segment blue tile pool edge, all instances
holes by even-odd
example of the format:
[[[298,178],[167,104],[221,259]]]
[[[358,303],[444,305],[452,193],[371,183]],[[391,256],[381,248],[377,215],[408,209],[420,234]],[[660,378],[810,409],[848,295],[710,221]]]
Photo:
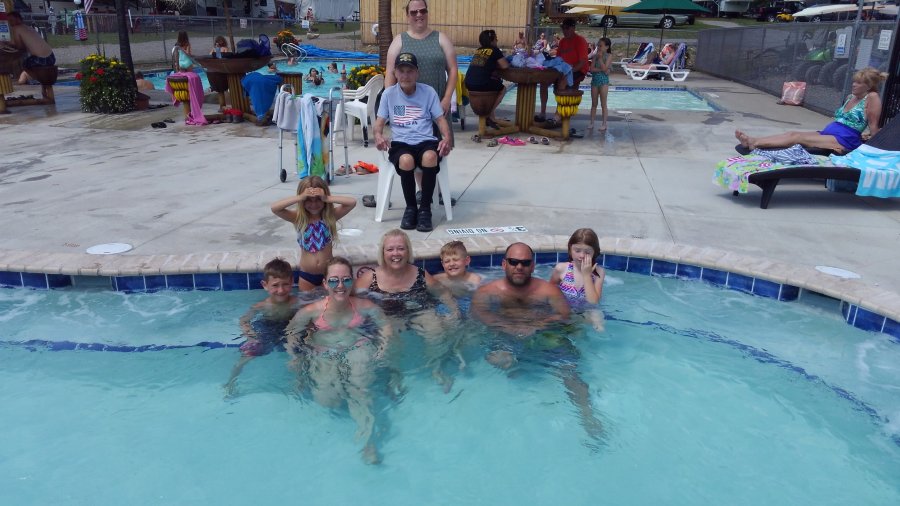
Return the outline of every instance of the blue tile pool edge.
[[[887,334],[900,344],[900,322],[863,306],[798,286],[712,267],[632,255],[609,254],[602,254],[598,261],[605,269],[661,277],[671,277],[687,281],[701,281],[711,285],[748,294],[786,302],[799,300],[804,291],[834,300],[845,322],[859,329]],[[259,272],[219,272],[184,274],[159,274],[111,276],[88,276],[8,271],[0,271],[0,288],[54,289],[73,287],[107,288],[128,293],[143,293],[164,290],[187,290],[224,291],[259,289]],[[499,267],[503,254],[472,254],[472,265],[480,267]],[[567,260],[566,252],[540,251],[535,254],[537,263],[545,265]],[[430,272],[441,271],[438,258],[426,258],[415,262]]]

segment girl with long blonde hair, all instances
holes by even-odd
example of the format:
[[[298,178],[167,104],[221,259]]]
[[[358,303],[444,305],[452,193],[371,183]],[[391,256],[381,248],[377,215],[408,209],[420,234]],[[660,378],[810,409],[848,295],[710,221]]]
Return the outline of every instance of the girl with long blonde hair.
[[[310,176],[302,180],[298,186],[296,195],[279,200],[271,205],[272,212],[279,217],[293,224],[297,232],[297,241],[301,248],[298,286],[301,290],[308,291],[321,286],[328,262],[333,258],[332,246],[337,237],[337,222],[351,211],[356,206],[356,198],[348,196],[332,195],[326,182],[320,176]]]

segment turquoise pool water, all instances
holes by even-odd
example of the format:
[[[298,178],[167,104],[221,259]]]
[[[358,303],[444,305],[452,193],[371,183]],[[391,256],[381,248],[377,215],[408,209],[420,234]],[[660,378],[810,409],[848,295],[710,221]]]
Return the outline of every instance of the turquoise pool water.
[[[700,96],[683,88],[669,87],[611,86],[608,105],[610,111],[623,110],[676,110],[709,111],[717,110],[716,106]],[[331,88],[343,86],[340,74],[324,72],[330,61],[322,60],[306,60],[290,66],[285,60],[276,62],[279,70],[302,72],[305,77],[311,68],[317,68],[326,80],[319,87],[305,81],[303,91],[318,96],[327,97]],[[153,82],[157,89],[164,89],[167,72],[147,75],[147,79]],[[503,99],[502,104],[514,108],[516,101],[516,87],[512,87]],[[580,109],[583,111],[590,107],[590,87],[582,85],[581,89],[585,92]],[[348,71],[358,65],[372,63],[359,61],[338,61],[338,67],[345,65]],[[199,73],[205,89],[210,87],[204,71]],[[547,103],[551,108],[556,105],[554,97],[551,92]],[[459,68],[464,74],[467,68],[463,65]],[[267,73],[267,67],[256,71]]]
[[[578,367],[605,431],[601,442],[588,439],[554,371],[534,366],[511,378],[484,362],[484,350],[477,340],[464,342],[461,352],[469,364],[465,370],[447,369],[456,382],[445,395],[422,366],[418,336],[405,333],[398,361],[408,394],[396,401],[374,387],[384,461],[380,466],[363,465],[347,410],[328,410],[295,392],[284,352],[267,355],[250,362],[239,379],[240,396],[225,401],[221,390],[239,351],[207,343],[238,343],[237,318],[264,292],[168,292],[128,294],[86,290],[0,290],[0,400],[3,416],[0,504],[276,504],[301,500],[308,504],[596,504],[600,496],[610,503],[636,505],[899,504],[900,489],[900,345],[885,335],[860,331],[843,323],[829,299],[804,295],[805,303],[784,303],[679,280],[609,272],[605,291],[606,332],[573,336],[581,356]],[[454,335],[472,335],[465,324],[453,329]],[[542,265],[537,273],[546,278],[550,269]],[[99,344],[74,349],[73,342]]]

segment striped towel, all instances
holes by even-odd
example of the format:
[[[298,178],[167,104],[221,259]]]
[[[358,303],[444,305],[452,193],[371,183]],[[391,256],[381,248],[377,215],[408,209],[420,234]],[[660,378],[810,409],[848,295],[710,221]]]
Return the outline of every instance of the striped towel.
[[[863,196],[871,196],[883,198],[900,197],[900,152],[883,150],[864,144],[846,155],[831,155],[831,161],[836,164],[860,169],[861,173],[856,195]]]

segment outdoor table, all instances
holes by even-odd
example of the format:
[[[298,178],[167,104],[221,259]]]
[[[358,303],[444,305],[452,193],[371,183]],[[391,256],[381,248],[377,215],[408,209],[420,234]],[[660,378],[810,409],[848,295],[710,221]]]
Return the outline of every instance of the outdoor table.
[[[539,84],[554,84],[562,75],[553,69],[509,68],[507,69],[498,69],[496,74],[503,79],[513,82],[518,85],[515,122],[520,131],[565,140],[570,137],[569,120],[570,116],[576,111],[581,98],[582,92],[575,90],[567,90],[556,94],[558,104],[565,97],[568,102],[573,102],[575,107],[571,109],[571,114],[560,114],[562,118],[562,130],[550,130],[534,124],[534,117],[536,98],[536,91]]]
[[[250,58],[223,58],[207,57],[197,58],[198,63],[210,73],[219,73],[227,75],[228,95],[232,108],[240,110],[245,120],[257,122],[257,114],[265,114],[266,110],[256,114],[252,111],[249,99],[244,92],[241,81],[245,75],[266,65],[271,60],[271,56]]]

